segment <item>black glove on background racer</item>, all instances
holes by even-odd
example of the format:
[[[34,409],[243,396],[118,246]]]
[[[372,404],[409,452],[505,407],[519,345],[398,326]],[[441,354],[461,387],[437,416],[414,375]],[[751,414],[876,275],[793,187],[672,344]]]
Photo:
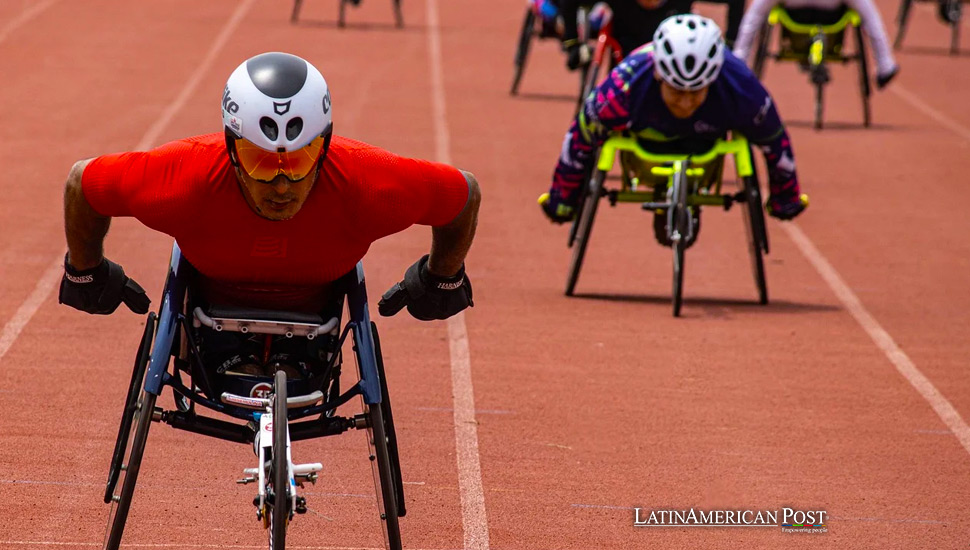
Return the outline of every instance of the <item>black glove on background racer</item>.
[[[379,313],[383,316],[393,316],[406,306],[410,314],[417,319],[426,321],[446,319],[473,305],[471,283],[465,274],[464,265],[453,277],[442,277],[431,274],[427,268],[429,255],[425,255],[406,270],[404,280],[392,286],[383,296],[378,305]]]
[[[138,314],[147,313],[151,301],[140,285],[126,275],[121,266],[105,258],[97,267],[86,270],[78,270],[69,264],[65,254],[65,273],[62,279],[59,292],[59,302],[87,313],[105,315],[113,313],[122,302],[132,311]]]

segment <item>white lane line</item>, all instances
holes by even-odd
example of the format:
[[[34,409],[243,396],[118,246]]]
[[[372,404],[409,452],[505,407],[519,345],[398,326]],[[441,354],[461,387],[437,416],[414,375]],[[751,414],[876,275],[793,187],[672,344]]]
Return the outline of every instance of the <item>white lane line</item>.
[[[14,31],[35,17],[43,11],[53,5],[58,0],[48,0],[34,4],[25,10],[17,17],[12,20],[0,30],[0,44]]]
[[[947,117],[941,112],[933,108],[917,97],[916,95],[896,83],[888,88],[893,93],[945,127],[967,140],[970,141],[970,129],[954,121]]]
[[[217,53],[223,46],[247,10],[251,7],[255,0],[247,0],[239,5],[210,48],[202,62],[176,98],[148,130],[136,146],[136,150],[147,149],[161,133],[198,85],[204,73],[208,71]],[[42,304],[47,298],[58,282],[63,268],[63,257],[60,252],[55,259],[54,264],[45,271],[30,295],[0,332],[0,360]]]
[[[147,149],[153,145],[161,133],[174,117],[177,112],[184,106],[194,92],[203,77],[209,73],[216,56],[228,40],[240,21],[256,0],[246,0],[240,3],[231,17],[215,40],[203,59],[177,97],[161,115],[147,132],[135,148],[137,150]]]
[[[0,361],[4,357],[23,329],[43,303],[58,283],[63,272],[63,256],[58,255],[41,276],[32,292],[16,311],[0,332]]]
[[[808,261],[812,264],[850,313],[900,373],[930,405],[948,428],[957,438],[966,451],[970,454],[970,428],[954,407],[916,366],[905,352],[901,350],[890,335],[866,309],[858,298],[833,267],[798,226],[792,223],[780,224]]]
[[[456,453],[459,481],[465,550],[489,550],[489,536],[481,470],[475,413],[475,406],[467,330],[463,312],[447,320],[452,375]],[[443,81],[442,60],[437,0],[427,0],[427,20],[433,103],[433,115],[436,157],[439,162],[450,164],[450,136],[447,125],[445,94]]]

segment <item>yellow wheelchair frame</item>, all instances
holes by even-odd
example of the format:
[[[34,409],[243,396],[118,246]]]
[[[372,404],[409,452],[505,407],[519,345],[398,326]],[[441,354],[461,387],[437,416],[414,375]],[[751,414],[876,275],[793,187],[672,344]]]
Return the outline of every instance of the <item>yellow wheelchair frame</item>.
[[[781,5],[776,5],[771,10],[762,31],[754,62],[753,69],[759,80],[763,78],[765,63],[768,57],[778,60],[793,61],[801,63],[806,67],[815,90],[814,128],[821,129],[823,124],[824,98],[823,88],[828,81],[828,70],[824,63],[829,62],[845,63],[853,60],[859,62],[859,78],[863,107],[863,126],[870,127],[871,117],[869,99],[871,94],[865,46],[861,28],[861,18],[855,10],[847,9],[839,20],[831,24],[810,24],[796,22]],[[793,35],[807,37],[809,44],[807,51],[796,51],[784,45],[786,32]],[[847,26],[854,29],[856,52],[850,55],[844,54],[842,50],[843,37]],[[771,30],[779,25],[783,28],[779,42],[778,52],[770,52]]]
[[[699,154],[659,154],[645,150],[639,140],[629,135],[613,135],[599,148],[596,165],[580,189],[579,214],[572,224],[569,240],[573,253],[565,291],[566,296],[573,296],[588,244],[599,200],[605,197],[613,207],[618,203],[641,203],[641,209],[661,215],[666,212],[666,229],[673,253],[673,315],[679,317],[682,304],[684,264],[684,254],[688,243],[694,236],[690,209],[706,206],[720,206],[728,210],[736,201],[746,204],[745,219],[754,277],[761,305],[768,302],[763,256],[769,250],[761,195],[748,141],[741,135],[717,140],[709,150]],[[619,189],[605,189],[604,184],[608,173],[613,169],[620,154],[630,155],[642,161],[652,164],[651,175],[665,179],[667,201],[644,200],[647,194],[624,185]],[[723,171],[723,159],[732,155],[741,189],[733,194],[721,193],[722,179],[720,172],[710,186],[701,185],[709,167]]]

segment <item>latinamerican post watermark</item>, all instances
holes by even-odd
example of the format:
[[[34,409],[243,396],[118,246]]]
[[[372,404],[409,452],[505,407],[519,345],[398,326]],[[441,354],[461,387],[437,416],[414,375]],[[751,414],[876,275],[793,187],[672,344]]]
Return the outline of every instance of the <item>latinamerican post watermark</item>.
[[[825,510],[803,510],[784,507],[779,510],[731,509],[714,510],[682,509],[647,510],[640,508],[634,508],[634,527],[677,527],[700,528],[723,527],[774,528],[786,533],[827,533],[826,521],[828,514]]]

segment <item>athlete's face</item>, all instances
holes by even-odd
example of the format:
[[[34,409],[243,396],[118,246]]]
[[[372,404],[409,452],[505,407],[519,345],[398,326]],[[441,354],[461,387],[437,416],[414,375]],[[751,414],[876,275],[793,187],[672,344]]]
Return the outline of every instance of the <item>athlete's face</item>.
[[[319,167],[315,168],[307,177],[296,182],[292,182],[280,173],[272,182],[267,183],[252,178],[237,166],[236,173],[243,193],[247,202],[256,214],[267,219],[277,221],[286,220],[295,216],[302,207],[318,177]]]
[[[694,91],[681,91],[671,86],[658,76],[661,88],[661,96],[666,106],[673,116],[677,118],[689,118],[703,104],[707,97],[708,93],[708,87]]]

